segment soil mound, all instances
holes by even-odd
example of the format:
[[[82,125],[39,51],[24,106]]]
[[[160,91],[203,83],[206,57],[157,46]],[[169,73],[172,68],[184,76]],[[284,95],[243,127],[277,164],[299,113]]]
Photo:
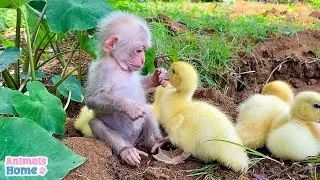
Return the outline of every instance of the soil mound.
[[[235,60],[234,70],[239,75],[237,81],[237,91],[248,90],[254,90],[259,89],[268,81],[279,79],[285,80],[292,84],[296,88],[308,85],[318,84],[320,77],[320,62],[319,57],[316,57],[316,53],[320,46],[320,31],[307,30],[297,33],[297,36],[287,37],[283,37],[273,38],[257,45],[252,53],[248,54],[239,54],[240,58]]]

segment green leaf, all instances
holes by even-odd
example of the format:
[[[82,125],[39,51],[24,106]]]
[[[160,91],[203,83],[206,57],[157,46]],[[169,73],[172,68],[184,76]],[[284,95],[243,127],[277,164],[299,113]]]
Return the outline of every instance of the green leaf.
[[[0,156],[0,172],[2,179],[49,179],[47,180],[56,179],[62,179],[67,175],[69,171],[79,166],[85,162],[86,158],[79,155],[75,153],[69,148],[61,142],[55,138],[50,135],[47,131],[40,126],[34,122],[28,119],[16,118],[0,118],[0,125],[1,129],[0,138],[0,147],[1,151]],[[28,176],[20,177],[16,177],[4,178],[4,174],[5,172],[4,168],[5,156],[22,156],[29,157],[42,156],[48,158],[47,172],[44,176],[26,177]]]
[[[0,114],[3,114],[16,115],[17,113],[13,105],[12,104],[12,96],[16,94],[20,94],[20,92],[19,91],[15,91],[8,88],[2,87],[0,89]]]
[[[20,50],[14,47],[9,47],[5,49],[0,55],[0,72],[1,72],[7,68],[11,63],[16,63],[19,59],[20,54]]]
[[[45,73],[41,71],[37,70],[35,72],[36,80],[40,80],[46,77]],[[24,73],[20,73],[20,78],[22,79],[26,79],[27,73],[28,72],[22,72]],[[30,74],[29,79],[32,79],[31,75]]]
[[[0,8],[19,8],[24,5],[31,0],[1,0],[0,3]]]
[[[10,40],[5,38],[5,37],[0,34],[0,40],[5,47],[8,47],[15,46],[15,43],[14,42]]]
[[[54,32],[60,32],[64,33],[70,30],[76,30],[83,31],[95,27],[100,19],[108,13],[111,12],[111,6],[104,0],[90,0],[92,1],[84,0],[50,0],[49,2],[48,0],[47,18],[49,25],[50,30]]]
[[[91,57],[95,59],[97,58],[96,51],[97,47],[96,46],[98,43],[98,41],[94,38],[90,36],[84,36],[83,41],[83,48]]]
[[[73,76],[70,76],[64,80],[57,88],[58,90],[63,96],[68,98],[69,94],[69,91],[71,91],[71,99],[74,101],[78,102],[82,102],[84,98],[83,91],[83,87],[82,89],[81,83],[78,79]],[[52,77],[52,80],[54,84],[55,84],[61,80],[61,76],[57,75],[56,75]]]
[[[64,127],[66,120],[66,113],[63,108],[60,99],[56,97],[48,92],[44,85],[37,81],[32,81],[27,84],[27,89],[29,93],[29,96],[22,94],[18,94],[13,96],[12,101],[15,108],[20,117],[29,119],[34,121],[47,130],[52,133],[63,135],[64,133]]]
[[[146,59],[145,64],[142,70],[142,75],[146,75],[154,72],[155,68],[154,61],[156,56],[155,53],[155,49],[153,48],[149,48],[146,52]]]
[[[79,43],[80,42],[80,38],[82,38],[83,48],[92,58],[96,59],[97,55],[96,54],[97,46],[98,42],[96,38],[92,35],[91,35],[87,32],[82,32],[82,37],[81,34],[78,30],[76,34],[78,39]]]

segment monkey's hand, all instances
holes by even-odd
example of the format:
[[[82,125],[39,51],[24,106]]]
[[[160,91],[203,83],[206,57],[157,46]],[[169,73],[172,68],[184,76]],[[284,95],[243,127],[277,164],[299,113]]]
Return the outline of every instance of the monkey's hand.
[[[157,68],[152,76],[152,80],[154,87],[158,87],[160,84],[162,87],[166,87],[168,85],[169,81],[168,77],[167,76],[167,72],[166,70],[161,68]]]
[[[126,161],[127,164],[134,166],[138,166],[140,163],[141,159],[140,155],[142,155],[146,157],[148,156],[148,154],[133,147],[124,147],[120,152],[120,157],[125,161]]]
[[[133,101],[131,103],[131,101],[126,105],[127,109],[126,112],[129,117],[134,121],[140,118],[143,118],[144,117],[146,113],[144,109],[141,105],[138,104]]]

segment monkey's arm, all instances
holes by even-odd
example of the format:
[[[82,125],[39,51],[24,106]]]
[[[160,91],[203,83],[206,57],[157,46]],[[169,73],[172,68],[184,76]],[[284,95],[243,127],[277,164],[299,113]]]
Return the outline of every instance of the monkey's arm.
[[[141,83],[143,88],[145,91],[158,86],[152,79],[152,75],[148,75],[150,76],[143,77],[141,80]]]
[[[102,112],[115,112],[124,113],[128,115],[132,120],[135,120],[140,118],[144,116],[145,113],[142,107],[135,102],[129,99],[120,97],[113,95],[108,94],[106,88],[100,87],[95,88],[97,89],[91,88],[91,92],[90,90],[86,90],[84,103],[91,109]]]
[[[153,74],[145,77],[141,79],[141,83],[145,91],[146,90],[156,87],[158,87],[160,85],[164,87],[166,87],[168,83],[168,79],[161,77],[161,75],[167,72],[163,69],[157,68]]]

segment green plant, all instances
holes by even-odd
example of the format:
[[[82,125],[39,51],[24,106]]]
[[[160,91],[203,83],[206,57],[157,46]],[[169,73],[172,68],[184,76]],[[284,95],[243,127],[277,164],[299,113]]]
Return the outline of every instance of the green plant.
[[[199,179],[203,177],[203,179],[215,179],[214,172],[215,169],[218,168],[218,164],[211,164],[207,165],[203,166],[205,167],[193,169],[186,171],[189,173],[188,176],[198,176],[197,180],[198,179]]]
[[[320,1],[318,0],[309,0],[308,2],[311,4],[312,8],[316,9],[320,9]]]
[[[61,179],[71,170],[85,162],[86,158],[74,153],[74,152],[61,142],[55,138],[54,138],[44,129],[33,121],[28,119],[20,118],[10,118],[0,117],[0,125],[1,129],[0,140],[0,147],[1,151],[0,158],[0,171],[1,177],[4,177],[5,171],[4,162],[6,156],[11,156],[16,157],[20,156],[29,157],[42,156],[48,158],[48,162],[47,166],[48,171],[46,175],[41,178],[50,179]],[[22,179],[27,179],[27,177],[20,177]],[[13,179],[18,177],[10,177]],[[36,179],[38,177],[32,177]]]
[[[16,9],[17,13],[16,20],[16,35],[15,48],[11,47],[10,41],[3,44],[8,48],[0,55],[3,57],[1,60],[6,66],[0,69],[4,78],[4,83],[8,88],[24,91],[26,83],[31,76],[31,80],[37,80],[36,73],[41,74],[40,68],[47,63],[56,58],[58,59],[62,67],[61,78],[54,86],[50,88],[50,92],[56,92],[62,89],[57,87],[72,74],[76,69],[78,72],[78,80],[69,81],[71,86],[76,86],[81,89],[80,83],[82,72],[81,67],[82,61],[81,59],[83,50],[87,51],[91,56],[95,58],[94,48],[96,43],[91,33],[91,29],[95,27],[99,19],[106,14],[111,11],[110,6],[103,0],[97,0],[92,4],[85,1],[76,1],[72,0],[64,1],[55,0],[46,2],[47,1],[32,1],[28,0],[22,1],[13,1],[5,0],[0,3],[0,8]],[[78,43],[74,43],[74,47],[66,51],[61,51],[58,44],[67,33],[74,33],[78,38]],[[75,52],[79,52],[78,67],[66,73],[66,71]],[[26,47],[20,47],[21,25],[24,25],[26,36]],[[8,67],[11,63],[15,64],[14,76],[10,75]],[[67,62],[60,56],[67,53],[73,53]],[[3,59],[9,55],[6,53],[19,53],[22,48],[21,55]],[[46,50],[50,47],[54,52],[53,57],[48,57]],[[73,94],[70,99],[80,102],[79,98],[75,99]],[[24,75],[24,79],[20,79],[20,75]],[[19,68],[22,62],[23,68]],[[60,93],[67,97],[66,93]]]
[[[83,102],[83,96],[82,87],[80,82],[82,74],[81,63],[82,52],[86,51],[94,57],[93,53],[95,41],[92,35],[92,30],[96,25],[100,18],[111,11],[110,5],[103,0],[86,1],[84,0],[69,0],[65,1],[57,0],[44,1],[40,0],[33,1],[27,0],[2,0],[0,4],[1,12],[16,10],[16,19],[15,24],[16,34],[14,43],[2,36],[0,38],[3,39],[4,50],[0,55],[0,70],[6,87],[0,87],[0,124],[2,128],[0,136],[0,148],[4,150],[0,157],[1,167],[6,155],[25,156],[47,156],[50,162],[49,171],[45,178],[52,179],[63,178],[70,170],[78,166],[84,162],[85,158],[74,153],[59,141],[52,136],[52,134],[63,135],[65,130],[66,116],[66,109],[68,103],[63,107],[61,100],[53,94],[59,93],[68,98],[68,102],[71,100],[79,102]],[[47,76],[39,69],[54,58],[58,59],[63,70],[60,75],[55,75],[52,79],[54,85],[48,88],[39,81]],[[76,36],[78,40],[70,50],[60,52],[59,43],[67,34]],[[60,56],[70,52],[79,52],[78,66],[67,72],[72,56],[66,61]],[[25,34],[25,40],[26,46],[21,46],[21,33],[23,30]],[[54,52],[50,58],[47,52],[50,47]],[[22,134],[20,130],[28,130],[27,139],[25,139],[26,134]],[[70,74],[77,70],[78,72],[78,78]],[[52,155],[51,151],[60,151]],[[0,167],[0,172],[4,169]]]

